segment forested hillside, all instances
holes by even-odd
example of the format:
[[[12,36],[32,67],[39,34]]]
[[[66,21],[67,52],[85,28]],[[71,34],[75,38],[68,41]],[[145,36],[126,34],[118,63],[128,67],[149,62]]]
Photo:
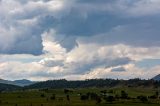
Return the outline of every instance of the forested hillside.
[[[79,88],[96,87],[115,87],[119,86],[136,87],[158,87],[160,86],[160,82],[159,81],[149,80],[132,79],[128,80],[122,80],[106,79],[93,79],[89,80],[75,81],[68,81],[64,79],[60,80],[52,80],[36,83],[29,86],[24,87],[27,89],[35,89],[52,88]]]

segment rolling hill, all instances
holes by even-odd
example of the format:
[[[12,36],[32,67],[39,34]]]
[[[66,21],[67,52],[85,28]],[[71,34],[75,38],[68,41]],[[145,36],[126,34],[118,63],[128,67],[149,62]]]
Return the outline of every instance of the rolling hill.
[[[134,79],[126,80],[122,80],[106,79],[92,79],[88,80],[74,81],[68,81],[64,79],[60,80],[52,80],[40,82],[27,86],[24,87],[27,89],[40,89],[51,88],[55,89],[64,88],[82,88],[99,87],[121,87],[119,86],[124,87],[124,86],[129,87],[142,87],[147,88],[145,87],[149,88],[148,87],[154,88],[159,86],[160,88],[160,82],[155,81],[151,79],[151,80]]]
[[[27,86],[35,83],[35,82],[28,80],[25,79],[12,81],[8,80],[0,79],[0,83],[4,84],[8,84],[20,86]]]
[[[21,89],[22,87],[14,85],[8,84],[0,83],[0,92],[5,91],[12,91]]]
[[[20,80],[16,80],[12,82],[16,84],[14,85],[23,86],[27,86],[35,83],[37,83],[29,80],[24,79]]]

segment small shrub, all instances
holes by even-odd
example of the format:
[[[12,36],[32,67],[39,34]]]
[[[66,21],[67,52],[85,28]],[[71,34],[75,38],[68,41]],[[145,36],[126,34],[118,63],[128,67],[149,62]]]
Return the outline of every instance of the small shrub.
[[[128,94],[124,91],[121,91],[121,98],[123,99],[127,99],[128,98]]]
[[[70,101],[70,96],[69,95],[65,96],[67,97],[67,101]]]
[[[49,98],[52,100],[55,100],[56,98],[55,94],[51,94],[53,95]]]
[[[103,99],[107,102],[113,103],[111,102],[115,101],[115,97],[112,96],[108,96]]]
[[[88,100],[89,98],[89,96],[87,95],[81,95],[80,99],[83,100]]]
[[[142,96],[138,96],[137,99],[139,99],[142,103],[143,101],[143,103],[148,101],[148,98],[146,96],[140,95]]]
[[[101,101],[102,101],[100,97],[99,96],[96,100],[97,104],[101,103]]]
[[[41,94],[41,97],[44,98],[46,96],[43,94]]]

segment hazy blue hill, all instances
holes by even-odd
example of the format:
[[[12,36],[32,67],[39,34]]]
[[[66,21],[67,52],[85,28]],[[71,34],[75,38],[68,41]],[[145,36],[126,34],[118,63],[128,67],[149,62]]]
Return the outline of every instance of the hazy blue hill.
[[[6,80],[2,79],[0,79],[0,83],[7,84],[11,84],[15,85],[13,81]]]
[[[26,86],[32,84],[36,83],[35,82],[25,79],[12,81],[8,80],[0,79],[0,83],[7,84],[15,85],[20,86]]]
[[[154,77],[153,76],[153,80],[160,81],[160,74]]]
[[[21,89],[21,87],[19,86],[8,84],[0,83],[0,92],[3,91],[12,91]]]
[[[25,79],[21,79],[23,80],[16,80],[12,82],[15,83],[17,85],[21,86],[25,86],[30,85],[35,83],[35,82]]]

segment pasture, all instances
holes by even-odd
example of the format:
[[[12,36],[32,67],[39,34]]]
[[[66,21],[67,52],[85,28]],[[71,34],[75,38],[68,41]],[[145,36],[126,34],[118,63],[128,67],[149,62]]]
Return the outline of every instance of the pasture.
[[[158,90],[159,89],[145,88],[137,88],[119,87],[121,88],[115,87],[117,88],[89,88],[69,89],[53,89],[27,90],[18,91],[10,92],[1,92],[0,95],[0,106],[136,106],[134,105],[141,106],[160,106],[160,101],[159,97],[153,98],[148,98],[153,96]],[[138,99],[138,97],[143,95],[143,97],[147,97],[147,100],[142,98],[143,99]],[[124,98],[120,97],[124,95]]]

